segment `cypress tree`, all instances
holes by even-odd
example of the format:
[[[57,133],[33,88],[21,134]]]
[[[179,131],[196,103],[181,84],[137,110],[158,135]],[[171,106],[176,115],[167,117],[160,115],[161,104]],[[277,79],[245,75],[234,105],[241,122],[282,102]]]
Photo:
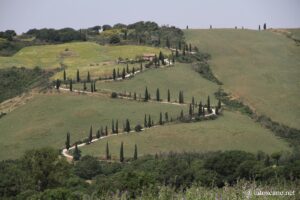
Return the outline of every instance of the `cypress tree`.
[[[112,120],[112,133],[115,133],[114,124],[114,120]]]
[[[143,65],[141,61],[140,66],[140,70],[142,73],[143,69]]]
[[[178,57],[179,57],[179,53],[177,48],[176,46],[176,51],[175,56]]]
[[[146,129],[147,125],[147,118],[145,113],[144,122],[144,126]]]
[[[105,130],[105,135],[108,136],[108,127],[106,125]]]
[[[183,56],[185,56],[186,55],[185,48],[183,48]]]
[[[144,101],[148,101],[149,97],[148,90],[146,86],[145,92],[145,96]]]
[[[96,83],[95,85],[96,81],[93,81],[93,91],[97,91],[96,87]]]
[[[113,80],[117,79],[116,78],[116,71],[114,67],[113,72],[112,77],[113,75]]]
[[[181,47],[181,41],[179,41],[178,46],[179,50],[183,49]]]
[[[210,98],[208,95],[207,104],[207,109],[208,113],[211,113]]]
[[[189,116],[191,117],[193,115],[192,110],[192,104],[190,104],[189,107]]]
[[[124,153],[123,146],[123,142],[121,142],[120,153],[120,162],[124,162]]]
[[[67,138],[65,143],[67,151],[68,149],[69,151],[70,145],[70,134],[68,131],[67,136]]]
[[[120,76],[119,67],[117,70],[117,76],[119,79]]]
[[[126,123],[126,132],[130,133],[129,132],[131,131],[130,124],[129,120],[127,118]]]
[[[77,82],[81,82],[80,81],[79,69],[77,69]]]
[[[116,122],[115,128],[115,132],[118,134],[119,133],[118,126],[118,119]]]
[[[88,70],[87,78],[87,82],[90,82],[90,74]]]
[[[189,44],[189,52],[192,52],[192,46],[193,45]]]
[[[165,121],[168,122],[169,121],[168,112],[165,112]]]
[[[162,113],[160,112],[159,124],[162,125],[163,125]]]
[[[184,117],[183,110],[181,110],[180,117],[180,119],[183,119]]]
[[[151,123],[151,116],[149,114],[148,119],[148,128],[150,128],[152,124]]]
[[[135,143],[134,153],[133,160],[137,160],[138,157],[137,146]]]
[[[58,78],[56,81],[56,88],[58,91],[61,84],[61,82]]]
[[[195,102],[194,97],[192,97],[192,112],[194,115]]]
[[[107,141],[106,148],[106,160],[109,160],[110,159],[109,146]]]
[[[93,83],[92,82],[90,83],[91,89],[92,94],[94,91]]]
[[[64,68],[63,76],[63,80],[66,81],[66,72]]]
[[[86,91],[87,89],[86,85],[86,81],[84,81],[83,86],[83,90]]]
[[[167,97],[167,101],[170,102],[170,90],[168,89]]]
[[[181,103],[185,102],[183,100],[183,91],[181,91]]]
[[[267,28],[266,23],[264,23],[263,28],[265,31]]]
[[[184,103],[183,91],[180,91],[179,94],[179,103],[182,104]]]
[[[133,99],[136,100],[137,100],[136,92],[134,92],[134,96]]]
[[[159,101],[160,101],[160,95],[159,88],[157,88],[156,95],[156,100]]]
[[[89,143],[91,143],[93,138],[92,133],[92,126],[90,127],[89,138]]]
[[[159,59],[164,66],[165,64],[164,58],[165,59],[163,54],[160,50],[159,57]],[[159,63],[158,64],[159,66]]]
[[[96,134],[96,138],[98,138],[98,140],[101,136],[100,131],[99,129]]]
[[[260,32],[261,28],[261,27],[260,24],[258,29]]]
[[[77,144],[76,142],[75,147],[73,155],[73,159],[76,161],[79,160],[81,156],[81,152],[78,148]]]
[[[130,73],[129,70],[128,62],[126,68],[126,73],[129,74]]]
[[[158,59],[161,61],[162,61],[163,57],[163,55],[161,51],[160,51]]]
[[[125,79],[126,75],[125,68],[123,68],[122,75],[122,79]]]
[[[132,71],[132,75],[136,74],[135,73],[135,68],[133,66]]]
[[[202,114],[202,102],[200,101],[198,108],[198,116],[201,116]]]
[[[70,88],[69,88],[71,92],[72,90],[72,78],[70,81]]]

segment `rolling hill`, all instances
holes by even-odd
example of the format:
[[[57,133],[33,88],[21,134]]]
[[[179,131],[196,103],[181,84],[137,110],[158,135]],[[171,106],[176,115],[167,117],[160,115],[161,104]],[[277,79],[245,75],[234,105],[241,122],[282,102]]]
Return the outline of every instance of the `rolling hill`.
[[[139,123],[143,124],[145,114],[150,114],[155,123],[158,121],[160,112],[168,112],[170,117],[177,117],[180,113],[182,106],[168,105],[156,103],[147,103],[113,99],[101,96],[91,96],[74,94],[54,93],[49,93],[45,94],[36,94],[29,102],[9,113],[4,117],[0,119],[0,159],[16,158],[23,154],[26,149],[38,148],[46,146],[51,146],[56,148],[60,148],[64,146],[65,139],[68,131],[71,133],[71,142],[87,138],[91,124],[94,130],[93,134],[95,135],[97,130],[102,126],[107,126],[110,131],[112,119],[119,120],[119,129],[122,129],[122,123],[129,118],[132,128]]]
[[[300,105],[299,101],[300,95],[300,49],[293,40],[280,33],[269,31],[238,30],[228,29],[213,29],[211,30],[185,30],[185,34],[187,41],[198,47],[200,51],[209,52],[212,56],[210,63],[212,69],[214,73],[224,84],[223,88],[232,93],[232,96],[239,99],[248,105],[257,112],[272,118],[273,120],[295,128],[300,128]]]
[[[97,78],[101,75],[111,75],[112,69],[116,67],[116,60],[120,57],[124,59],[133,59],[137,56],[142,55],[145,53],[154,53],[159,54],[160,51],[167,55],[171,52],[162,48],[158,48],[143,46],[132,45],[114,46],[105,46],[90,42],[71,42],[73,43],[68,43],[52,45],[46,45],[25,47],[11,57],[0,57],[0,68],[13,67],[11,66],[22,67],[20,66],[31,68],[38,66],[43,69],[55,69],[63,66],[67,68],[67,78],[75,78],[77,69],[79,69],[82,75],[90,71],[93,78]],[[53,77],[62,79],[62,72]]]
[[[124,150],[126,158],[132,158],[134,150],[134,145],[137,144],[138,148],[139,156],[150,154],[175,152],[203,152],[223,150],[242,150],[255,153],[260,150],[269,153],[280,151],[290,151],[288,143],[279,138],[274,136],[271,132],[265,129],[258,124],[253,122],[247,117],[237,113],[226,111],[223,116],[219,117],[217,120],[186,124],[167,125],[150,129],[140,133],[132,133],[103,139],[94,143],[94,144],[85,146],[81,148],[83,155],[91,155],[102,158],[105,158],[105,153],[106,143],[108,142],[112,158],[118,160],[121,142],[124,142]]]
[[[186,103],[191,102],[193,95],[198,104],[201,100],[203,104],[206,103],[207,97],[209,94],[212,101],[213,106],[217,103],[214,97],[214,92],[218,91],[218,85],[215,84],[203,78],[196,72],[194,70],[191,65],[178,63],[173,67],[162,68],[156,69],[151,69],[143,73],[139,74],[131,79],[123,81],[107,82],[97,82],[96,87],[100,90],[120,92],[134,93],[135,92],[143,97],[145,92],[145,88],[147,87],[148,91],[151,95],[152,99],[156,99],[156,91],[159,87],[160,95],[161,99],[167,100],[167,94],[168,88],[170,91],[171,101],[178,101],[179,91],[184,91],[184,99]],[[80,89],[83,88],[82,84],[78,84],[73,87]]]

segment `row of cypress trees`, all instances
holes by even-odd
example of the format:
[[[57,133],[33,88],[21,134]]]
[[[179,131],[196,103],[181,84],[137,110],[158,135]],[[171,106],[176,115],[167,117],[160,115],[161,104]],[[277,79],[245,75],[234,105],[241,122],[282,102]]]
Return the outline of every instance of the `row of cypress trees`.
[[[201,100],[199,104],[199,105],[195,104],[193,99],[191,104],[189,106],[189,117],[195,116],[195,115],[199,117],[201,116],[205,116],[206,112],[204,106],[203,107]],[[144,121],[144,127],[147,128],[154,126],[154,122],[150,115],[145,114]],[[96,134],[96,138],[100,138],[102,136],[107,136],[108,134],[108,128],[106,125],[105,129],[105,131],[101,125],[101,129],[98,130]],[[165,120],[163,120],[163,114],[164,113],[160,112],[159,117],[159,125],[163,125],[165,122],[169,122],[169,117],[168,112],[165,112]],[[117,119],[115,123],[113,119],[112,122],[112,134],[119,134],[118,121]],[[127,118],[125,124],[123,124],[123,131],[129,133],[131,130],[130,126],[130,122]],[[88,145],[92,142],[93,138],[93,130],[91,125],[90,129],[89,134],[87,141]],[[75,159],[79,156],[80,158],[80,151],[77,147],[77,142],[75,145],[74,155],[74,159]],[[67,149],[71,148],[70,147],[70,133],[68,132],[67,134],[67,138],[65,144]],[[210,113],[212,112],[210,105],[210,99],[208,95],[207,104],[207,112]],[[221,107],[221,102],[219,99],[217,107],[216,108],[216,114],[220,114],[218,112]],[[181,110],[179,119],[184,119],[184,115],[183,110]],[[195,109],[196,105],[197,105],[198,109],[197,115],[195,112]],[[138,132],[142,129],[140,128]],[[140,127],[140,125],[136,125],[138,126]],[[108,155],[107,153],[107,157],[108,159]],[[172,122],[172,117],[171,120]]]
[[[136,68],[134,67],[133,66],[131,71],[130,72],[129,67],[127,63],[126,69],[126,71],[124,67],[121,74],[118,67],[117,70],[114,68],[112,74],[112,79],[115,80],[117,80],[115,79],[122,77],[120,78],[125,79],[127,74],[132,74],[134,75],[136,71]],[[144,64],[140,63],[140,71],[143,71],[143,65]]]
[[[121,141],[120,152],[119,158],[120,162],[124,162],[125,161],[124,152],[124,143],[122,142]],[[107,141],[106,148],[106,152],[105,150],[106,156],[106,160],[110,160],[111,158],[111,154],[110,154],[108,142]],[[138,151],[136,143],[134,147],[133,160],[137,160],[138,158]]]
[[[78,68],[77,70],[76,77],[76,81],[79,82],[81,82],[80,73]],[[67,80],[67,75],[65,70],[64,68],[63,75],[63,81],[66,82]],[[87,74],[86,82],[91,82],[91,78],[89,70]]]

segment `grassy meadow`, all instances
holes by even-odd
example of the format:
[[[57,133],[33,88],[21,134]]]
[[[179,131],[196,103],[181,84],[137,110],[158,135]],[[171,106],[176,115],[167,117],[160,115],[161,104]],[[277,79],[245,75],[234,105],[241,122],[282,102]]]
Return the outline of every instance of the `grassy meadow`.
[[[230,92],[237,98],[248,104],[260,114],[264,114],[272,118],[273,120],[295,128],[300,128],[300,104],[299,100],[300,96],[300,49],[295,42],[284,35],[269,31],[238,30],[228,29],[214,29],[210,30],[185,30],[185,34],[187,41],[198,47],[200,51],[209,52],[212,56],[210,63],[213,72],[218,79],[224,83],[224,89]]]
[[[289,151],[291,150],[286,142],[279,138],[273,135],[270,131],[265,129],[247,117],[238,113],[227,111],[223,115],[216,120],[196,123],[176,124],[161,126],[146,130],[140,133],[133,133],[121,135],[103,139],[92,144],[81,148],[83,155],[91,155],[104,158],[106,145],[108,141],[111,154],[114,159],[119,159],[120,144],[123,140],[124,144],[125,157],[133,157],[134,145],[137,144],[138,148],[138,152],[140,156],[148,154],[175,152],[180,152],[184,151],[189,152],[202,152],[222,150],[242,150],[255,153],[259,150],[269,153],[281,151]]]
[[[32,68],[38,66],[44,69],[51,69],[60,68],[62,64],[67,67],[67,77],[74,79],[77,69],[79,69],[82,75],[90,71],[93,76],[97,78],[101,75],[107,75],[107,73],[111,74],[112,69],[116,67],[116,60],[120,57],[124,59],[134,59],[138,56],[142,55],[145,53],[154,53],[159,54],[160,51],[167,55],[171,53],[167,50],[162,48],[158,48],[143,46],[132,45],[116,46],[105,46],[90,42],[71,42],[73,43],[68,43],[53,45],[46,45],[25,47],[11,57],[0,57],[0,68],[4,68],[14,66],[22,66]],[[55,78],[62,78],[62,73],[55,75]]]
[[[180,113],[181,109],[189,109],[185,106],[168,105],[156,103],[147,103],[114,99],[98,96],[91,96],[72,94],[59,94],[55,93],[51,94],[43,94],[37,95],[24,105],[16,109],[0,120],[0,160],[19,157],[27,149],[37,148],[47,146],[51,146],[56,148],[60,148],[64,146],[67,131],[71,132],[71,143],[88,136],[89,130],[92,124],[94,136],[99,127],[107,125],[109,130],[111,129],[111,119],[119,120],[119,129],[122,129],[122,124],[128,117],[132,127],[139,123],[144,124],[144,114],[150,114],[155,123],[159,121],[159,112],[168,112],[170,117],[177,117]]]
[[[217,103],[214,98],[214,94],[218,89],[217,85],[203,78],[196,72],[193,69],[190,65],[184,64],[177,64],[173,67],[154,69],[152,69],[145,72],[137,75],[133,78],[128,80],[111,82],[97,82],[96,87],[98,89],[106,90],[111,91],[132,93],[136,92],[138,96],[140,93],[143,98],[144,96],[146,86],[148,91],[151,95],[152,99],[156,99],[156,91],[158,87],[160,91],[160,95],[161,99],[167,100],[167,94],[168,88],[170,91],[171,101],[178,100],[180,90],[184,91],[184,100],[187,102],[191,102],[192,97],[194,96],[197,102],[201,101],[206,104],[207,96],[210,95],[211,101],[213,105]],[[73,87],[80,89],[84,88],[82,84],[78,84]]]

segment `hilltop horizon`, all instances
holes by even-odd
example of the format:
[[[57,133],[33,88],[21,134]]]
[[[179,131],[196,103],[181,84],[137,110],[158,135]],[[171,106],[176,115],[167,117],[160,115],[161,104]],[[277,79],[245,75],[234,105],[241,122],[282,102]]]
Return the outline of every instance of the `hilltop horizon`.
[[[210,25],[217,28],[225,28],[244,27],[250,29],[256,29],[259,24],[267,23],[268,27],[279,28],[293,28],[300,27],[299,19],[300,17],[298,10],[300,6],[300,2],[296,0],[281,1],[277,0],[273,1],[269,0],[259,1],[240,1],[232,0],[224,2],[215,1],[200,1],[192,0],[188,2],[176,2],[176,4],[169,0],[163,1],[153,0],[151,4],[135,0],[120,2],[111,1],[104,4],[94,0],[89,1],[89,4],[80,1],[74,2],[69,0],[61,1],[42,1],[30,0],[25,2],[17,0],[3,0],[0,4],[0,32],[9,29],[14,30],[19,34],[33,28],[40,29],[44,27],[59,29],[66,27],[71,27],[75,29],[91,27],[90,26],[108,24],[112,25],[119,23],[130,24],[139,21],[154,21],[160,25],[172,25],[184,29],[187,25],[191,28],[209,28]]]

